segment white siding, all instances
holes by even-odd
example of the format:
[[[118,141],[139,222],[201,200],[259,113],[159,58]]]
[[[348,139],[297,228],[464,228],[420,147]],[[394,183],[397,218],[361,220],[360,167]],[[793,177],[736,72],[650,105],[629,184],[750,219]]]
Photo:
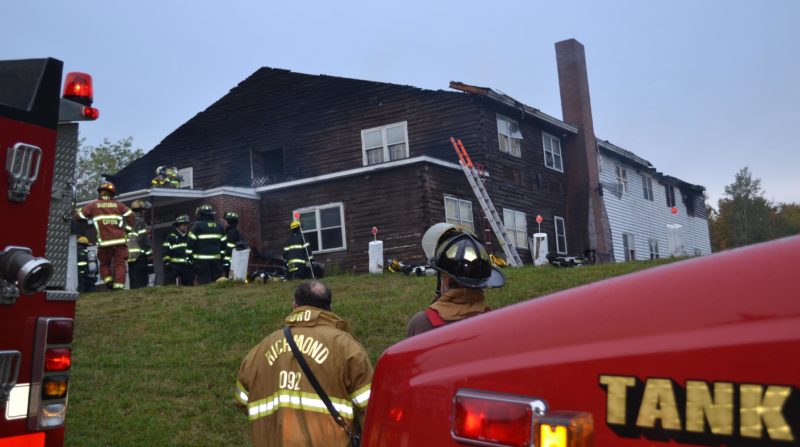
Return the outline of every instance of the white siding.
[[[711,253],[709,232],[707,220],[701,217],[689,217],[679,189],[675,187],[675,205],[679,211],[674,215],[666,203],[665,189],[656,176],[651,176],[653,189],[653,201],[644,199],[641,172],[632,165],[627,165],[609,156],[602,156],[601,161],[600,181],[604,185],[603,198],[608,215],[614,250],[614,257],[617,262],[624,261],[622,234],[629,233],[635,236],[636,259],[640,260],[649,259],[649,238],[658,240],[660,257],[670,257],[667,224],[678,224],[682,226],[681,232],[685,255],[694,255],[696,250],[703,256]],[[621,197],[604,187],[616,184],[615,168],[618,163],[627,169],[628,191],[623,193]]]

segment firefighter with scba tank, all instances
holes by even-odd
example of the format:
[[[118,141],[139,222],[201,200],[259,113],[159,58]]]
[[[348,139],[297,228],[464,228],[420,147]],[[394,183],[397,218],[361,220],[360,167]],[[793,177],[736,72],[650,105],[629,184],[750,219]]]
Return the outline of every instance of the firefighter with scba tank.
[[[162,245],[162,260],[164,265],[165,285],[175,285],[194,286],[194,272],[192,264],[192,253],[188,246],[188,235],[190,222],[190,218],[186,213],[177,217],[173,225],[175,227],[167,236]]]
[[[435,300],[428,308],[415,314],[408,323],[407,338],[443,325],[481,314],[491,309],[485,304],[484,288],[498,288],[505,285],[505,276],[498,268],[493,266],[489,255],[484,245],[467,229],[446,223],[438,223],[429,228],[423,236],[422,241],[423,249],[431,265],[437,272],[437,287]]]
[[[224,213],[224,226],[226,239],[225,256],[224,254],[223,264],[225,276],[228,277],[230,273],[232,254],[234,249],[246,249],[247,243],[238,228],[239,216],[236,212],[229,212]]]
[[[128,264],[129,285],[130,289],[135,289],[148,286],[149,282],[149,273],[152,266],[152,245],[149,237],[147,225],[143,215],[145,210],[150,207],[149,202],[137,199],[132,202],[131,209],[135,214],[135,222],[132,228],[128,229],[128,240],[127,244],[129,253]]]
[[[110,290],[123,289],[125,285],[126,269],[126,262],[128,258],[127,238],[125,231],[125,225],[133,227],[135,223],[134,214],[127,206],[113,199],[116,194],[114,183],[104,181],[98,188],[99,198],[90,202],[79,210],[77,216],[90,222],[95,227],[97,238],[97,255],[101,277],[104,282]]]
[[[199,285],[210,283],[224,277],[222,262],[225,253],[226,239],[223,228],[215,222],[214,217],[215,212],[210,204],[204,204],[197,209],[197,218],[188,235],[188,247],[192,254],[196,278]]]
[[[86,236],[80,236],[77,238],[78,258],[78,292],[84,293],[87,292],[94,292],[96,288],[95,283],[96,283],[98,271],[96,255],[94,251],[88,249],[89,241]]]
[[[291,234],[284,247],[283,257],[286,263],[288,272],[287,279],[303,279],[311,277],[313,257],[309,251],[309,244],[304,238],[299,220],[293,220],[290,225]]]

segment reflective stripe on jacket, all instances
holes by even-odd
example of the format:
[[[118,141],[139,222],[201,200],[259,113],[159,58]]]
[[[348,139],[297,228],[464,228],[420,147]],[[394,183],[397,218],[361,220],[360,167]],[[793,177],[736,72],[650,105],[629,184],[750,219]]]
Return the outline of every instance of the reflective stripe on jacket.
[[[247,411],[253,443],[257,447],[295,445],[321,445],[343,447],[351,445],[347,434],[335,421],[304,375],[285,339],[282,330],[278,330],[264,339],[247,354],[239,370],[235,403]],[[358,417],[362,427],[369,398],[373,370],[366,349],[350,334],[348,324],[333,313],[309,306],[300,306],[284,320],[292,329],[294,339],[322,387],[344,419],[351,425],[354,417]]]
[[[188,248],[191,252],[194,260],[204,261],[211,260],[221,260],[224,255],[226,239],[223,228],[212,220],[198,220],[192,227],[188,234]]]
[[[283,259],[284,259],[290,272],[297,270],[301,266],[308,264],[310,267],[310,262],[314,260],[310,250],[309,243],[305,241],[303,236],[299,230],[293,230],[284,247]]]
[[[127,244],[127,238],[124,227],[127,225],[132,227],[135,223],[133,212],[125,205],[112,199],[98,199],[90,202],[86,205],[78,212],[78,216],[83,219],[89,220],[93,225],[96,231],[97,237],[97,245],[100,247]]]
[[[177,229],[169,233],[162,245],[162,259],[164,263],[185,264],[190,263],[192,254],[188,247],[188,233],[181,234]]]

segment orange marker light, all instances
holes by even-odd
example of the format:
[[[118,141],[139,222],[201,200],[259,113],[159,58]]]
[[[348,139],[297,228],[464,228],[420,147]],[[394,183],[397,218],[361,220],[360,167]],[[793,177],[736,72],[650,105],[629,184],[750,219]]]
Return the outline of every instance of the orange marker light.
[[[593,422],[591,414],[583,412],[573,412],[561,411],[559,412],[551,412],[536,419],[534,428],[535,440],[536,447],[591,447],[593,443]]]

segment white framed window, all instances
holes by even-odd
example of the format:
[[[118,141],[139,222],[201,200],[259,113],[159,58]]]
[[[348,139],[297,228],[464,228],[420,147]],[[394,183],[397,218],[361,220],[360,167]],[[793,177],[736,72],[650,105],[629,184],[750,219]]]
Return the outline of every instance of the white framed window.
[[[627,233],[622,233],[623,244],[624,260],[629,261],[636,260],[635,247],[635,239],[633,234]]]
[[[658,241],[657,239],[649,239],[649,245],[650,259],[652,260],[661,258],[660,257]]]
[[[624,193],[628,191],[628,187],[627,172],[625,168],[619,165],[616,165],[616,177],[617,187],[620,192]]]
[[[505,230],[515,247],[526,249],[528,248],[527,241],[527,226],[525,213],[506,208],[504,208],[503,211]]]
[[[303,235],[309,244],[309,249],[314,253],[318,253],[343,250],[346,250],[346,243],[343,208],[343,203],[333,203],[325,205],[301,208],[294,211],[300,214],[300,221]]]
[[[675,206],[675,196],[674,189],[672,185],[665,185],[666,205],[671,208]]]
[[[562,154],[560,140],[554,136],[543,132],[543,142],[545,166],[549,168],[560,172],[564,172]]]
[[[499,114],[497,114],[497,123],[499,146],[500,151],[517,157],[521,157],[521,142],[523,138],[518,122],[514,120]]]
[[[409,157],[407,127],[407,122],[402,122],[361,131],[363,159],[364,166],[401,159]]]
[[[193,167],[188,167],[186,168],[182,168],[178,170],[179,174],[182,178],[179,188],[193,189]]]
[[[444,196],[445,210],[445,214],[446,222],[462,226],[474,231],[474,226],[472,209],[472,205],[470,201],[464,200],[449,196]]]
[[[652,178],[647,175],[643,174],[641,175],[643,187],[643,198],[646,200],[652,201],[654,200],[652,184]]]
[[[562,217],[554,216],[555,233],[556,245],[556,252],[559,254],[567,254],[567,243],[565,227],[565,222]]]

